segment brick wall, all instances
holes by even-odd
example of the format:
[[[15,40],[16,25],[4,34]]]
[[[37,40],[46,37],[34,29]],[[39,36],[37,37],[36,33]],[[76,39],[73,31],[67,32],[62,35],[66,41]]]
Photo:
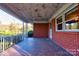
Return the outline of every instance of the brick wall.
[[[77,47],[78,46],[76,42],[77,40],[77,32],[56,32],[55,25],[55,20],[54,18],[52,22],[52,26],[53,32],[52,30],[53,35],[52,36],[54,41],[60,46],[65,49],[72,54],[76,55],[76,51]]]
[[[54,41],[60,46],[69,52],[74,55],[79,55],[79,32],[56,32],[56,30],[55,26],[56,28],[55,23],[55,19],[52,19],[52,28],[53,32],[52,30],[53,35],[52,36]],[[69,15],[68,16],[66,19],[69,19],[75,16],[79,16],[79,6],[78,4],[78,8],[77,6],[78,10],[77,11]]]
[[[77,55],[79,55],[79,32],[77,32],[77,38],[76,42],[78,43],[76,43],[77,47]],[[77,7],[78,9],[78,13],[77,11],[78,17],[78,22],[79,20],[79,3]],[[79,25],[78,23],[78,27],[79,29]]]
[[[49,25],[48,27],[49,24],[47,23],[34,23],[34,29],[33,36],[36,37],[43,38],[47,38],[48,36],[49,27],[48,29]]]

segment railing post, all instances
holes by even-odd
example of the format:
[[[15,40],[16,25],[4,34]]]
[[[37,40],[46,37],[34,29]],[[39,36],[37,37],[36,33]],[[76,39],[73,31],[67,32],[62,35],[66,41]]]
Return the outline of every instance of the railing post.
[[[4,37],[2,35],[2,50],[4,53]]]
[[[1,35],[1,51],[3,51],[3,39]]]

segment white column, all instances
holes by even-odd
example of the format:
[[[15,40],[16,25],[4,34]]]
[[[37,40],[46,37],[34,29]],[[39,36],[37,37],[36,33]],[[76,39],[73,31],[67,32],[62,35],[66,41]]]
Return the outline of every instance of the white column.
[[[26,23],[26,37],[28,37],[28,23]]]
[[[24,40],[24,21],[23,23],[23,31],[22,36],[22,40]]]

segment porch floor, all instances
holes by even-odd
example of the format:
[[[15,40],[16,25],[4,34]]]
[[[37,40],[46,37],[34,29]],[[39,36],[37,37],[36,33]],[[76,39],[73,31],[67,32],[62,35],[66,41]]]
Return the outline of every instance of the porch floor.
[[[25,38],[24,41],[21,42],[11,47],[0,54],[0,55],[9,56],[69,56],[72,54],[70,54],[62,48],[60,47],[50,40],[46,38],[47,39],[43,38]]]

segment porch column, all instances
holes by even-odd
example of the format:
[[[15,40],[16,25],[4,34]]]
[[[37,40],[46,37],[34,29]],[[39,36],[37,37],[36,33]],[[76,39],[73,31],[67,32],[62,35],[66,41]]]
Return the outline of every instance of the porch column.
[[[26,23],[26,37],[28,37],[28,23]]]
[[[24,40],[24,21],[23,23],[23,31],[22,36],[22,40]]]

